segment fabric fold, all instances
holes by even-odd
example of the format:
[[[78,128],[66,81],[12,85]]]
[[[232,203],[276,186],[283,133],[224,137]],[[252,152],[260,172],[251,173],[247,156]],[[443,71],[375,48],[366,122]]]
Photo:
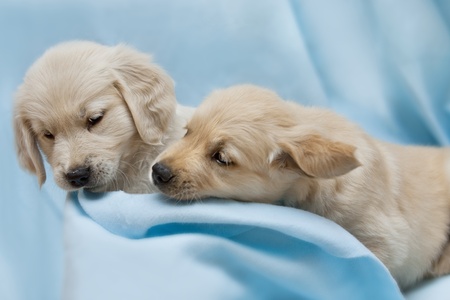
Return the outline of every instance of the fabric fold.
[[[82,291],[99,292],[108,289],[108,299],[114,299],[130,290],[138,289],[142,292],[132,299],[165,299],[169,297],[192,299],[378,299],[403,299],[402,295],[388,271],[375,256],[350,234],[338,225],[321,217],[302,210],[266,204],[246,203],[220,199],[207,199],[201,202],[186,204],[166,199],[161,194],[133,195],[117,192],[98,194],[80,192],[70,194],[67,201],[66,214],[71,222],[66,222],[65,235],[72,245],[76,242],[76,235],[95,226],[97,231],[105,231],[92,236],[108,238],[91,243],[84,238],[77,246],[77,260],[70,260],[71,271],[66,279],[65,295]],[[110,270],[121,270],[116,276],[101,277]],[[143,284],[135,279],[144,273],[148,280]],[[88,253],[85,260],[95,263],[95,267],[83,261],[82,252]],[[201,290],[179,287],[201,285]],[[176,284],[180,291],[175,293],[172,283]],[[180,278],[180,274],[185,274],[185,278]],[[115,234],[106,234],[107,230]],[[75,276],[77,280],[69,280]]]

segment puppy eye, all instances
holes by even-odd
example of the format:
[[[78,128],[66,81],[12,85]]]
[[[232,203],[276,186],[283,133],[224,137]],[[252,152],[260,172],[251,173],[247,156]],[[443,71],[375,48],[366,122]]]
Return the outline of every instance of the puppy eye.
[[[222,152],[218,151],[219,152],[215,152],[212,157],[219,165],[229,166],[232,162],[226,159]]]
[[[97,115],[89,118],[88,121],[88,129],[89,129],[93,126],[94,126],[99,123],[102,119],[103,118],[103,114],[99,115]]]
[[[43,133],[45,138],[51,140],[55,139],[54,138],[54,136],[51,132],[47,131],[44,131],[44,133]]]

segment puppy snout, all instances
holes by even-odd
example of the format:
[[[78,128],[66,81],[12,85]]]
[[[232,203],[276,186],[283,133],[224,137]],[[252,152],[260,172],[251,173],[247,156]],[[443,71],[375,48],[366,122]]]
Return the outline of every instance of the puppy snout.
[[[67,174],[66,172],[66,178],[67,180],[73,187],[78,188],[85,186],[89,181],[90,175],[90,168],[88,167],[81,167],[70,170]]]
[[[161,163],[157,163],[152,166],[152,177],[154,184],[158,186],[159,185],[165,184],[171,181],[171,180],[174,176],[169,168],[165,165]]]

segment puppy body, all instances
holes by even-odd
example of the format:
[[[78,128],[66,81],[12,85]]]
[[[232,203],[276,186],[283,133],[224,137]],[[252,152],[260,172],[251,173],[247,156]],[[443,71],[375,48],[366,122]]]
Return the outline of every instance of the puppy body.
[[[210,196],[230,198],[238,200],[281,204],[301,208],[331,219],[348,230],[374,253],[387,267],[402,288],[406,288],[426,276],[438,276],[450,272],[450,251],[447,247],[450,216],[450,151],[446,149],[398,146],[373,139],[355,125],[332,112],[323,109],[303,107],[297,104],[282,101],[271,91],[246,85],[234,87],[213,93],[197,110],[187,126],[188,131],[185,137],[164,151],[157,159],[150,176],[162,192],[179,199],[197,199]]]
[[[46,176],[40,150],[44,154],[53,170],[55,181],[62,188],[69,191],[84,188],[97,192],[119,190],[134,193],[152,192],[154,188],[147,176],[149,165],[165,146],[182,137],[186,121],[192,113],[192,108],[177,106],[172,79],[160,68],[151,62],[148,56],[122,45],[109,47],[90,42],[77,41],[60,44],[50,49],[30,67],[17,93],[14,112],[14,124],[18,158],[24,168],[37,175],[40,185],[44,183]]]

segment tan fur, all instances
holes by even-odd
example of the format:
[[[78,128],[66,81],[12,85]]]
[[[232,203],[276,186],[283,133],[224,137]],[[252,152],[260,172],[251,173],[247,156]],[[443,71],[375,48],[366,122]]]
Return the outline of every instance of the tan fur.
[[[443,275],[450,271],[450,253],[448,244],[448,227],[450,219],[450,151],[446,149],[394,145],[373,139],[352,123],[330,111],[319,108],[305,107],[289,102],[281,101],[277,95],[265,89],[244,85],[215,92],[200,106],[187,126],[188,132],[185,137],[167,149],[155,161],[170,170],[172,176],[168,182],[159,183],[158,188],[169,196],[184,200],[208,197],[223,197],[239,200],[282,204],[307,210],[335,221],[354,235],[374,253],[387,267],[402,288],[410,286],[425,276]]]
[[[127,192],[138,193],[150,192],[154,190],[147,176],[149,165],[165,146],[183,135],[185,122],[192,110],[181,106],[177,107],[172,80],[161,68],[151,62],[150,57],[123,45],[108,47],[91,42],[75,41],[58,45],[50,49],[30,67],[17,93],[14,111],[14,126],[18,158],[24,168],[37,175],[40,186],[46,181],[46,175],[43,162],[39,149],[43,152],[52,168],[55,180],[60,187],[69,191],[79,189],[68,182],[66,175],[70,171],[80,167],[90,168],[91,176],[85,188],[95,191],[123,190]],[[90,126],[89,119],[104,115],[97,124]],[[48,138],[45,134],[52,134],[54,138]]]

